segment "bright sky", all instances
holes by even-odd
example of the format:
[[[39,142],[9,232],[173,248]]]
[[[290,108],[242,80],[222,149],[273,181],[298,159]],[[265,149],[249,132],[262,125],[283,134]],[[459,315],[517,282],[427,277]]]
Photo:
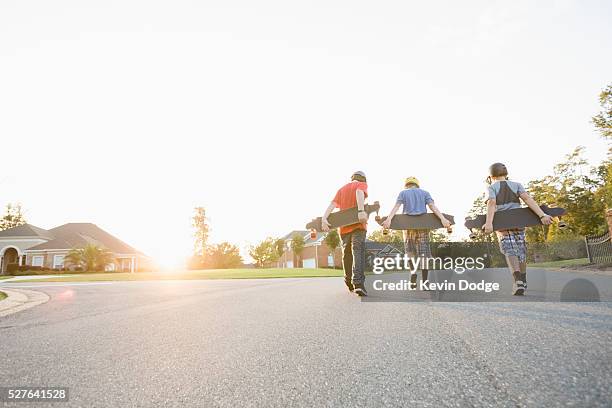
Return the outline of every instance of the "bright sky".
[[[612,78],[612,2],[606,1],[326,1],[299,2],[277,1],[37,1],[5,0],[0,3],[0,205],[21,201],[30,223],[47,229],[66,222],[93,222],[150,255],[168,260],[190,252],[192,245],[190,219],[194,205],[205,206],[210,217],[213,242],[228,240],[243,248],[267,236],[281,236],[321,214],[336,191],[356,168],[367,172],[371,200],[380,200],[384,211],[390,210],[406,176],[417,175],[443,211],[463,219],[474,198],[482,191],[488,165],[495,160],[508,164],[514,180],[525,181],[549,174],[552,166],[577,145],[585,145],[593,163],[604,158],[605,145],[594,131],[589,118],[598,111],[597,95]]]

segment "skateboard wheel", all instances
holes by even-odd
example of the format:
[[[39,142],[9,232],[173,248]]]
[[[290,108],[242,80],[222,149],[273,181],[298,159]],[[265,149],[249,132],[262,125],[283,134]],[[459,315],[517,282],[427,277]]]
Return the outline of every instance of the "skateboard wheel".
[[[558,227],[561,229],[563,229],[567,227],[567,224],[563,221],[559,221]]]
[[[469,238],[473,240],[474,239],[476,239],[477,235],[475,233],[471,233],[469,236]]]
[[[387,229],[383,229],[383,235],[386,236],[389,234],[389,230]]]

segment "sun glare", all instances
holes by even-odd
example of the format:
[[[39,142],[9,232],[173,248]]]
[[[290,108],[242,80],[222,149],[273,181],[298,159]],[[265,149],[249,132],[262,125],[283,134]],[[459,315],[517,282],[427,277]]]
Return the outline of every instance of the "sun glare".
[[[185,265],[185,257],[175,253],[163,253],[159,254],[154,254],[153,257],[155,264],[159,269],[160,271],[169,272],[176,272],[184,269]]]

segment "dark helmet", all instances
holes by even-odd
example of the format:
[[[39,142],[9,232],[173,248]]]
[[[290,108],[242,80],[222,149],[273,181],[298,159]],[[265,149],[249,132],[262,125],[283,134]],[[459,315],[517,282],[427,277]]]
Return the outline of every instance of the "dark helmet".
[[[506,167],[503,163],[493,163],[489,168],[490,176],[493,177],[503,177],[508,175],[508,171]]]

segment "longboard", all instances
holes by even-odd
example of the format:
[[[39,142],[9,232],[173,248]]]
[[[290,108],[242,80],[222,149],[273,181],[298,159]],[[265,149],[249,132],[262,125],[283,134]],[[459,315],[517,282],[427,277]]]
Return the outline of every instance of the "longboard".
[[[339,211],[331,213],[328,217],[328,221],[330,225],[330,229],[337,228],[358,223],[359,224],[357,206],[349,209]],[[322,232],[322,218],[320,217],[314,219],[305,226],[307,230]],[[365,204],[364,209],[368,216],[373,212],[378,212],[380,208],[380,203],[377,201],[372,204]]]
[[[419,215],[395,214],[391,221],[390,229],[397,230],[434,230],[444,228],[439,218],[434,213],[427,213]],[[455,224],[453,215],[443,214],[445,218],[450,221],[451,225]],[[388,217],[376,217],[376,220],[381,226]]]
[[[540,218],[529,208],[519,208],[510,210],[496,212],[493,221],[493,231],[531,227],[539,225],[542,225]],[[473,233],[481,231],[486,221],[486,215],[482,214],[472,218],[466,218],[464,225]],[[558,207],[549,207],[544,205],[540,207],[547,215],[559,218],[566,214],[566,210]],[[559,227],[563,228],[567,225],[559,220]]]

